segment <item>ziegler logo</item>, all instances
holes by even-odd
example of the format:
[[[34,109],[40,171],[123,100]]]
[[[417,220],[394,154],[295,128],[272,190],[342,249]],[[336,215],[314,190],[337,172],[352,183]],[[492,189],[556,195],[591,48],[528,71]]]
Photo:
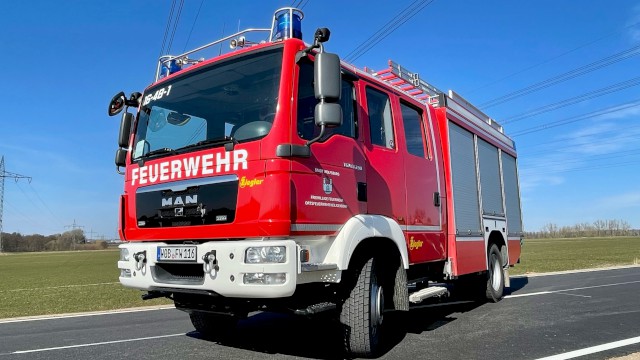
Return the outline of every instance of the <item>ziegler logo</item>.
[[[162,198],[162,207],[171,206],[182,206],[190,204],[197,204],[198,195],[192,195],[194,196],[189,196],[179,197],[181,196],[174,197]]]
[[[420,249],[423,245],[423,241],[419,240],[414,240],[414,237],[412,236],[411,235],[410,240],[409,250],[415,250]]]
[[[244,175],[241,179],[239,187],[241,188],[257,186],[262,184],[264,180],[255,178],[249,180]]]

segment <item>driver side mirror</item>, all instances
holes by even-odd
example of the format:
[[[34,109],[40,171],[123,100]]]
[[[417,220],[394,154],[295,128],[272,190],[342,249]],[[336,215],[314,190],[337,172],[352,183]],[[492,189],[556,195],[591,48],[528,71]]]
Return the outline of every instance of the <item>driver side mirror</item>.
[[[124,108],[125,107],[126,99],[124,92],[121,91],[113,97],[109,104],[108,111],[108,115],[110,116],[114,116],[121,112]]]
[[[125,112],[122,117],[120,127],[118,139],[118,145],[122,148],[127,148],[128,146],[131,128],[133,121],[133,114],[129,113],[130,112]]]

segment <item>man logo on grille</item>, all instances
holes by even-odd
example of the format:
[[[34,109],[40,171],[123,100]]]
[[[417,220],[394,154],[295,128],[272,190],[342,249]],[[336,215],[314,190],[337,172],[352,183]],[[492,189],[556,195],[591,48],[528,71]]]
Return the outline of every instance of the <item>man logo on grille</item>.
[[[174,209],[174,214],[176,217],[180,217],[184,216],[184,209],[183,207],[179,207]]]

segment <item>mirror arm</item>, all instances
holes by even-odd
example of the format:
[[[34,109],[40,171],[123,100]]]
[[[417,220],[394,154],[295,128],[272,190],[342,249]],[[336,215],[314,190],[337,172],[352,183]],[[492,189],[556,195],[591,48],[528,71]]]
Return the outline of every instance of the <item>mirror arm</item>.
[[[117,173],[121,175],[125,175],[125,172],[120,170],[120,166],[116,166],[116,169]]]
[[[318,136],[317,137],[306,142],[305,146],[309,147],[312,144],[316,142],[317,142],[324,137],[326,128],[326,125],[322,124],[320,127],[320,132]]]

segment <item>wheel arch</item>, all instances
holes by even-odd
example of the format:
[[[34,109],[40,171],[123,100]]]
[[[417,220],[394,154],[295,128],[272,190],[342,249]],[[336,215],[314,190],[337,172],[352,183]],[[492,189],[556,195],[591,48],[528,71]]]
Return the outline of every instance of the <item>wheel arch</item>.
[[[507,243],[503,234],[496,230],[493,230],[489,235],[487,243],[487,253],[492,245],[496,245],[501,255],[503,266],[509,263]]]
[[[325,258],[325,262],[336,264],[339,270],[347,270],[354,254],[364,251],[370,251],[374,253],[394,248],[400,256],[404,268],[408,270],[409,264],[409,260],[407,247],[404,234],[399,224],[390,218],[378,215],[357,215],[348,220],[342,228],[334,240]]]

